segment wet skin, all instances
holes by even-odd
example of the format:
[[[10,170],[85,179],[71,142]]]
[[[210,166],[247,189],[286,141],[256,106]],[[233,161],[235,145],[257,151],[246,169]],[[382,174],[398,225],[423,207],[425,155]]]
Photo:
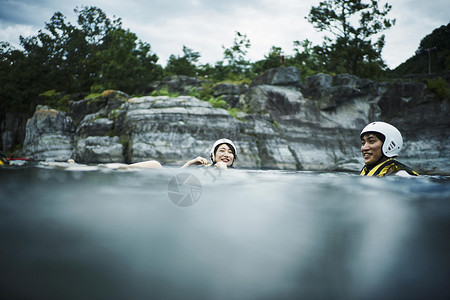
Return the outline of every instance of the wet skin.
[[[383,155],[382,150],[383,142],[379,139],[373,134],[369,134],[362,137],[361,144],[361,151],[364,161],[366,165],[375,165],[376,163],[380,163],[388,159]]]
[[[233,163],[234,159],[234,155],[230,147],[226,144],[221,144],[217,149],[217,150],[215,154],[215,161],[218,163],[222,162],[226,164],[227,167],[230,167]]]

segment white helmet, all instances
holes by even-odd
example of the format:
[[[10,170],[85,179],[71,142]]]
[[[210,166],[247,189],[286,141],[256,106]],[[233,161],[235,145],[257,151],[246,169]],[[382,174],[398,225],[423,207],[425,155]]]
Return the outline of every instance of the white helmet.
[[[222,144],[227,144],[233,148],[234,156],[233,162],[232,166],[233,165],[235,160],[236,160],[237,154],[237,149],[235,145],[231,140],[224,138],[216,141],[213,145],[210,152],[210,156],[213,163],[215,162],[215,151],[218,146]]]
[[[403,144],[402,136],[399,130],[395,127],[385,122],[377,121],[378,122],[373,122],[367,125],[361,132],[360,137],[365,133],[370,132],[376,132],[384,135],[385,139],[383,144],[382,149],[383,154],[387,157],[393,157],[398,156]]]

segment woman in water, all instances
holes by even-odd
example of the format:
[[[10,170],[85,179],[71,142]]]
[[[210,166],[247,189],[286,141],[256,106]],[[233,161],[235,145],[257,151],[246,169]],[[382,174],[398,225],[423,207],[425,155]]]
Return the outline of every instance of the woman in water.
[[[231,140],[227,139],[218,139],[213,145],[210,152],[210,156],[212,164],[216,168],[221,169],[233,168],[233,165],[237,157],[237,149],[235,145]],[[201,165],[210,166],[211,164],[208,164],[208,160],[200,156],[187,162],[182,168],[186,168],[192,165]]]
[[[235,144],[231,140],[227,139],[220,139],[214,143],[210,152],[211,161],[215,168],[222,169],[232,168],[235,160],[236,160],[237,152]],[[113,169],[127,169],[131,168],[148,169],[163,169],[162,165],[156,160],[151,160],[130,164],[116,163],[112,163],[102,164],[102,166]],[[186,168],[192,165],[200,165],[211,166],[205,158],[198,156],[200,157],[191,160],[182,166],[182,168]],[[75,163],[74,159],[69,159],[67,163],[71,164]]]
[[[385,122],[372,122],[363,129],[360,135],[361,143],[361,151],[365,164],[360,174],[362,176],[374,176],[381,177],[386,175],[395,174],[401,175],[406,174],[416,176],[420,175],[410,168],[393,159],[398,156],[403,144],[403,140],[401,134],[397,128]]]

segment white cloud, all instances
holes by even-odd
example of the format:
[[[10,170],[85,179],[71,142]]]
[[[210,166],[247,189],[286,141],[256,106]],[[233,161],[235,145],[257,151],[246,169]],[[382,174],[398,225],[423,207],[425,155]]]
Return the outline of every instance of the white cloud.
[[[232,45],[236,31],[246,34],[251,42],[249,57],[252,61],[263,59],[273,45],[281,47],[286,54],[292,54],[292,41],[308,39],[319,45],[324,34],[318,32],[305,19],[311,7],[318,4],[321,0],[231,0],[227,1],[205,0],[128,0],[124,2],[120,0],[86,0],[82,2],[78,0],[0,0],[0,40],[19,45],[19,35],[29,36],[35,35],[50,19],[54,12],[61,11],[71,23],[75,23],[75,14],[72,10],[77,6],[96,6],[102,9],[110,18],[121,17],[124,27],[137,34],[139,39],[150,44],[154,53],[160,57],[159,63],[164,65],[171,54],[181,55],[183,45],[201,53],[200,61],[212,63],[223,59],[222,45],[228,47]],[[394,6],[388,17],[397,19],[397,24],[386,32],[386,45],[383,51],[383,58],[392,69],[413,55],[419,44],[421,39],[438,27],[449,22],[450,10],[447,0],[436,0],[425,2],[417,0],[388,1]]]
[[[17,48],[20,48],[19,38],[21,35],[25,37],[28,37],[33,35],[37,33],[34,26],[28,25],[23,25],[19,24],[11,25],[0,24],[0,40],[9,42],[11,45]]]

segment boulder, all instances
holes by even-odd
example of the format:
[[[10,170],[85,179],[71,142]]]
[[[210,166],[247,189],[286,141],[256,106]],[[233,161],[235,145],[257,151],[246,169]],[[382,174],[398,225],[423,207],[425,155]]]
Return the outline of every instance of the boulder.
[[[77,162],[90,163],[101,163],[124,162],[124,158],[123,153],[124,148],[120,141],[119,137],[115,136],[114,137],[102,136],[88,136],[88,137],[79,139],[77,140],[74,151],[75,153],[74,157]]]
[[[240,96],[240,95],[244,93],[248,90],[248,86],[244,84],[240,85],[236,84],[224,83],[220,83],[222,84],[218,84],[213,87],[213,96],[216,97],[221,97],[221,99],[227,102],[230,107],[237,107],[239,102]]]
[[[253,81],[251,85],[253,86],[260,85],[269,85],[288,86],[293,88],[300,87],[302,84],[301,79],[300,72],[297,68],[293,67],[281,67],[277,68],[271,69],[256,77]]]
[[[111,134],[114,128],[114,121],[108,118],[104,118],[97,114],[86,115],[76,130],[77,136],[103,136]]]

